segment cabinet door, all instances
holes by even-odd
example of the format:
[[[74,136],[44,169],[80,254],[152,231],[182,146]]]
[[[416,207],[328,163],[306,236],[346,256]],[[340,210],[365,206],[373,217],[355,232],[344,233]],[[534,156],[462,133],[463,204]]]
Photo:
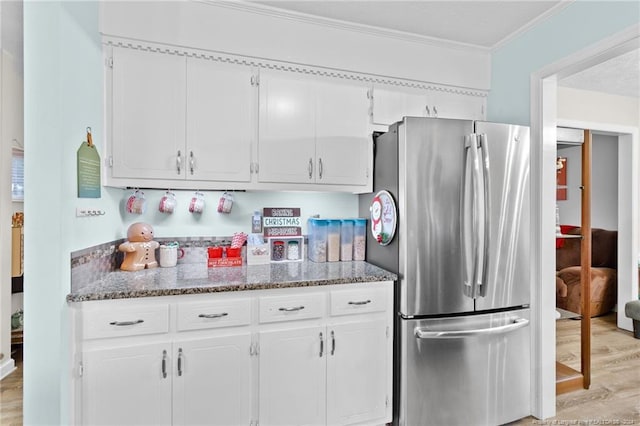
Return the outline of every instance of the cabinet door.
[[[354,185],[367,185],[372,152],[368,148],[372,144],[369,126],[369,100],[367,96],[367,87],[337,82],[324,82],[318,81],[316,87],[316,183]]]
[[[124,178],[147,178],[184,179],[185,151],[185,56],[174,55],[120,48],[113,48],[112,93],[112,138],[111,142],[113,163],[112,176]]]
[[[377,87],[373,89],[372,114],[372,120],[373,124],[384,125],[390,125],[402,120],[406,116],[413,116],[422,117],[426,116],[427,97],[423,91],[416,91],[413,92],[399,89],[395,90],[385,89]]]
[[[187,58],[187,125],[186,129],[187,149],[186,175],[188,180],[202,180],[248,182],[250,178],[251,148],[256,129],[256,88],[252,84],[252,73],[250,67],[237,65],[219,63],[209,60],[194,58]]]
[[[171,399],[170,344],[149,344],[83,352],[82,399],[82,425],[171,425]]]
[[[387,372],[391,367],[387,347],[391,344],[387,336],[387,322],[383,319],[376,320],[346,323],[328,327],[327,386],[327,424],[336,425],[343,425],[384,419],[386,412],[386,405],[391,403],[388,392],[389,386]]]
[[[259,377],[259,422],[261,426],[296,425],[325,425],[326,390],[326,356],[327,352],[326,331],[325,327],[292,327],[275,331],[260,332]]]
[[[214,338],[176,342],[173,347],[174,363],[173,375],[174,381],[174,425],[218,425],[222,426],[247,425],[251,422],[250,401],[251,394],[250,385],[251,361],[249,351],[252,336],[248,333]]]
[[[458,119],[481,120],[485,120],[485,97],[446,92],[435,91],[429,94],[428,98],[431,117]]]
[[[258,176],[260,182],[309,183],[315,181],[315,103],[312,80],[292,73],[260,72],[259,142],[258,146],[259,164]]]

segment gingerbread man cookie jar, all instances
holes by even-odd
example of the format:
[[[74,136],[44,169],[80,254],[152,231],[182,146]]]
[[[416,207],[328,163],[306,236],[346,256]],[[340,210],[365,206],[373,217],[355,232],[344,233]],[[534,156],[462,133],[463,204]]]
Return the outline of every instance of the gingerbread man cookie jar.
[[[147,268],[154,268],[158,266],[155,256],[155,250],[159,247],[159,243],[153,240],[153,229],[151,225],[139,222],[131,225],[128,229],[127,235],[128,241],[119,245],[118,249],[126,254],[121,266],[121,270],[130,271],[138,271]]]

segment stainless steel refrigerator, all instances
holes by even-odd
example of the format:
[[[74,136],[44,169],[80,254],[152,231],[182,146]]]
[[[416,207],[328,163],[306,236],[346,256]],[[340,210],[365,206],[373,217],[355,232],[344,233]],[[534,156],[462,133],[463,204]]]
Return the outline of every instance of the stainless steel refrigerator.
[[[530,316],[529,133],[528,127],[474,121],[408,117],[389,127],[389,131],[375,138],[374,193],[360,196],[360,214],[368,217],[372,200],[381,189],[391,194],[397,209],[396,235],[383,245],[369,234],[367,240],[367,261],[397,273],[394,379],[394,423],[407,426],[440,425],[499,425],[530,415]]]

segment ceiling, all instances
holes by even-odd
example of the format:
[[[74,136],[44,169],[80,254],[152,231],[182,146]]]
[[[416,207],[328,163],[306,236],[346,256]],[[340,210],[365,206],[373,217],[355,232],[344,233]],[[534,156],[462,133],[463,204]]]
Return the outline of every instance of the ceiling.
[[[273,1],[252,1],[251,3],[282,9],[289,11],[404,33],[429,38],[445,40],[485,48],[491,48],[536,20],[564,7],[568,2],[564,1],[441,1],[415,0],[411,1],[395,0],[387,1],[379,0],[344,0],[302,1],[277,0]]]
[[[250,1],[246,2],[272,11],[307,18],[336,21],[361,28],[369,28],[409,37],[442,41],[490,50],[497,48],[548,17],[564,9],[572,0],[548,1],[544,0],[524,1],[489,1],[479,0],[471,1],[415,0],[411,1],[397,0],[304,0],[300,1],[277,0],[273,1]],[[637,50],[603,63],[559,81],[559,85],[584,90],[590,90],[625,96],[640,97],[640,56]]]

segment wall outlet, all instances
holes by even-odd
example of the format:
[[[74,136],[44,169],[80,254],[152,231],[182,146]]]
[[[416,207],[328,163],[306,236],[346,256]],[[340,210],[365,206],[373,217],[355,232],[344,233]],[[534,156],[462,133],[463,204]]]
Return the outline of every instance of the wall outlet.
[[[88,217],[101,216],[106,214],[107,213],[103,210],[92,208],[83,208],[77,207],[76,210],[76,217]]]

